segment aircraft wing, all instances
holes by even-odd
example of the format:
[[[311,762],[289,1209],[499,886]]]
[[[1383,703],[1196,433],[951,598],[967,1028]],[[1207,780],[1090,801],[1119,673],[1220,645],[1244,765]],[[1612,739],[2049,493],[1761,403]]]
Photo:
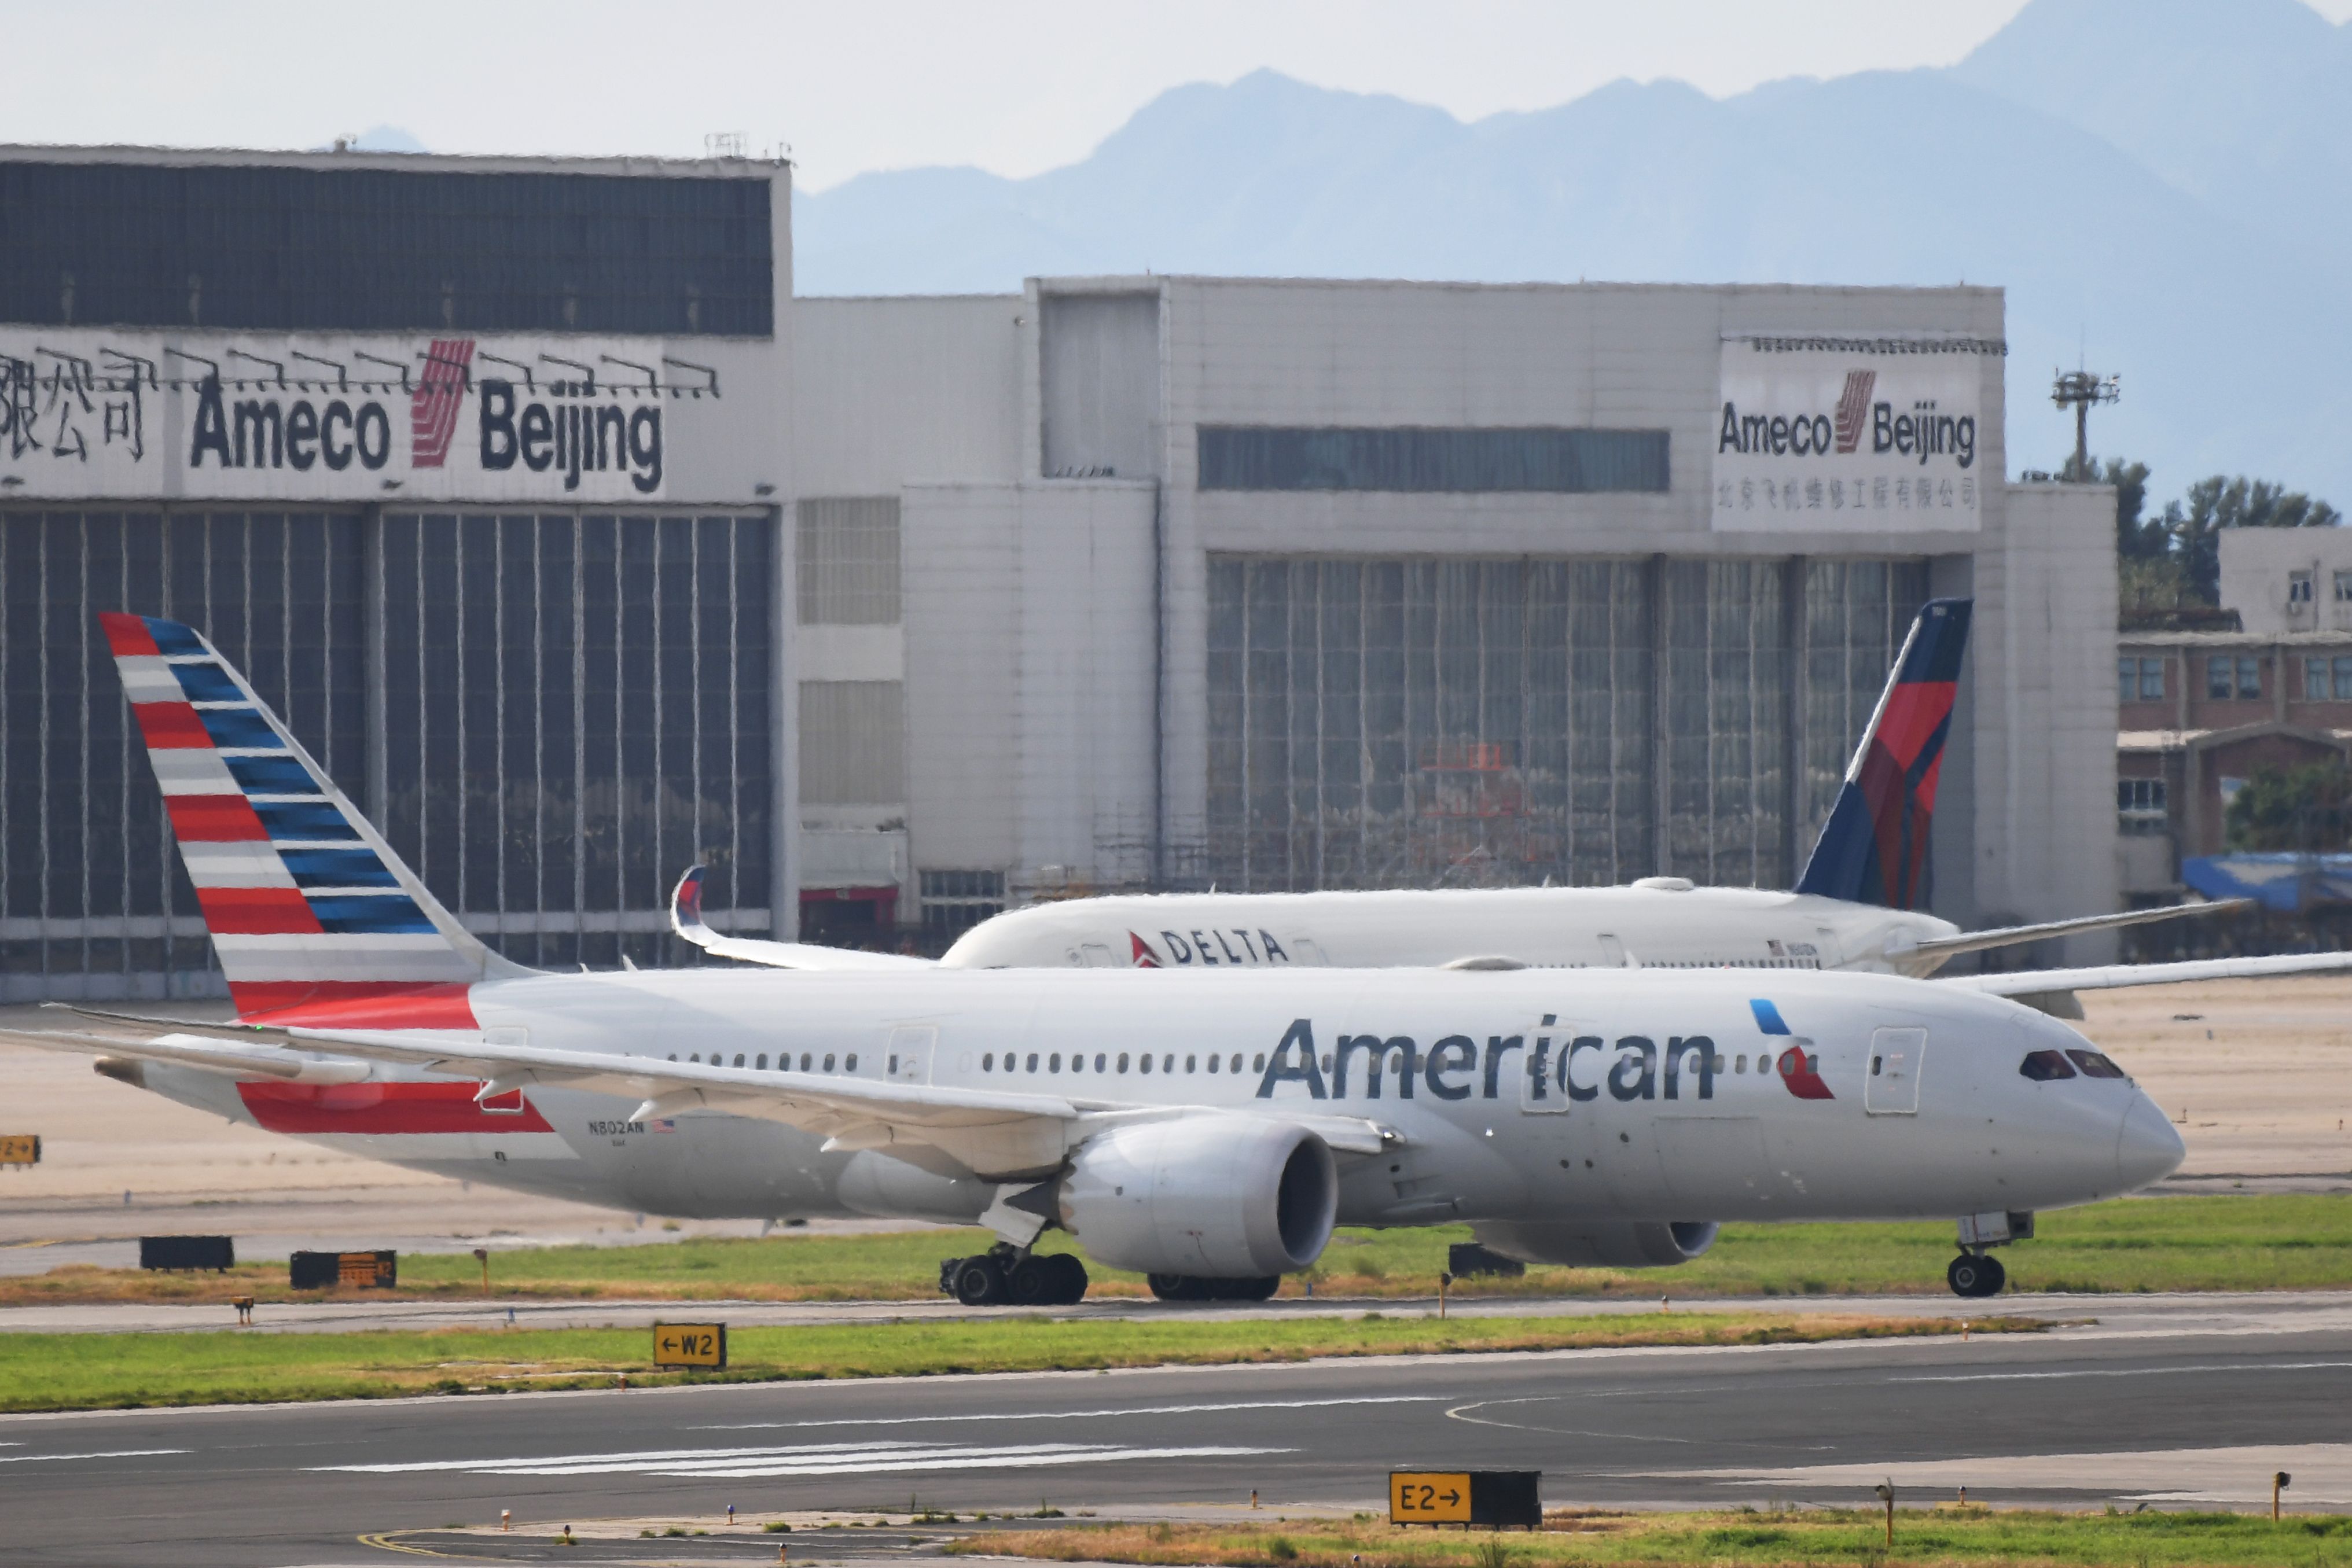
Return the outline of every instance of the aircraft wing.
[[[932,960],[906,956],[727,936],[713,929],[703,920],[700,908],[703,867],[697,865],[684,873],[674,891],[670,912],[673,929],[680,938],[718,956],[788,969],[852,972],[898,971],[936,967]]]
[[[331,1052],[350,1062],[378,1061],[480,1080],[482,1099],[537,1084],[556,1084],[640,1099],[632,1120],[664,1118],[705,1109],[779,1121],[827,1137],[829,1149],[882,1149],[908,1144],[935,1147],[984,1178],[1011,1180],[1047,1173],[1059,1166],[1069,1150],[1105,1124],[1191,1114],[1192,1109],[1071,1100],[1058,1096],[749,1069],[491,1041],[469,1033],[380,1032],[153,1020],[52,1003],[115,1032],[105,1035],[16,1033],[26,1042],[101,1054],[155,1050],[196,1030],[232,1038],[192,1040],[216,1060],[301,1061],[300,1051]],[[1284,1116],[1312,1129],[1337,1151],[1360,1154],[1381,1153],[1391,1134],[1367,1119],[1311,1114]],[[148,1040],[125,1045],[144,1028]]]
[[[1937,977],[1931,983],[2004,996],[2021,997],[2057,992],[2127,988],[2207,980],[2352,972],[2352,951],[2023,971]]]
[[[2040,939],[2140,925],[2183,917],[2232,913],[2253,906],[2254,899],[2201,902],[2035,924],[1965,932],[1948,938],[1926,940],[1888,954],[1890,957],[1906,960],[1922,956],[1942,959],[1966,953],[2034,941]]]
[[[271,1045],[215,1040],[173,1031],[146,1039],[125,1034],[46,1031],[0,1028],[0,1040],[43,1049],[186,1066],[245,1080],[261,1079],[306,1083],[339,1083],[366,1079],[370,1071],[365,1063],[303,1054]]]

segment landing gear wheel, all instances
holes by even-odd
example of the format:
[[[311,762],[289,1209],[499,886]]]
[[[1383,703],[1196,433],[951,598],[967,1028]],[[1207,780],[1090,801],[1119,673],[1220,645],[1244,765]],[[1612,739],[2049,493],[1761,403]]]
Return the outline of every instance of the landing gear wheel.
[[[961,1260],[954,1270],[951,1282],[953,1293],[961,1303],[968,1306],[995,1305],[1006,1301],[1009,1293],[1007,1279],[992,1259],[983,1255]]]
[[[1209,1299],[1208,1281],[1195,1277],[1170,1274],[1153,1273],[1147,1276],[1147,1283],[1156,1298],[1168,1301],[1185,1301]]]
[[[1012,1303],[1026,1306],[1058,1304],[1063,1281],[1052,1258],[1034,1255],[1016,1262],[1005,1277],[1007,1293]]]
[[[1053,1286],[1052,1292],[1046,1299],[1050,1304],[1075,1305],[1083,1300],[1090,1282],[1087,1270],[1076,1257],[1067,1254],[1055,1254],[1043,1260],[1049,1270]]]
[[[1948,1282],[1956,1295],[1971,1299],[1990,1297],[1999,1293],[2005,1284],[2005,1269],[1998,1260],[1989,1255],[1962,1254],[1948,1267]]]
[[[1278,1291],[1281,1281],[1280,1275],[1257,1278],[1239,1279],[1224,1282],[1227,1287],[1223,1299],[1244,1301],[1262,1301],[1271,1299]]]

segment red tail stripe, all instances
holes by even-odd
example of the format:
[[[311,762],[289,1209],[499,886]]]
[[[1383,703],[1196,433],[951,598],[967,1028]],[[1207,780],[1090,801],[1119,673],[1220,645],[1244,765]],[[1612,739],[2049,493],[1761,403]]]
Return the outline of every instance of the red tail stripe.
[[[268,841],[268,833],[251,806],[242,795],[223,796],[167,796],[165,802],[175,836],[182,842]]]
[[[215,743],[194,707],[186,703],[133,704],[133,712],[149,749],[211,748]]]
[[[298,888],[199,888],[195,891],[208,928],[215,934],[320,934],[323,930],[303,894]]]
[[[381,981],[230,981],[229,988],[240,1019],[285,1026],[372,1029],[476,1030],[479,1027],[465,984],[418,985]]]
[[[1906,768],[1916,763],[1938,726],[1948,718],[1956,700],[1956,683],[1907,683],[1895,687],[1884,710],[1876,739]]]
[[[99,618],[111,652],[117,657],[160,656],[160,651],[143,620],[136,615],[116,612],[100,612]]]
[[[283,1134],[324,1134],[550,1133],[552,1127],[525,1096],[513,1097],[520,1111],[495,1112],[475,1102],[478,1082],[400,1082],[330,1085],[243,1082],[237,1085],[240,1097],[263,1128]]]

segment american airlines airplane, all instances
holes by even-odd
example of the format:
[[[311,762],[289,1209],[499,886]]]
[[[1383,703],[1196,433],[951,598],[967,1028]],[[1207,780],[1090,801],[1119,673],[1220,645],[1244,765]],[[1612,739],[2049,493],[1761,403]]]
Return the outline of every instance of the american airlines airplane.
[[[1927,894],[1929,833],[1941,762],[1969,625],[1971,601],[1942,599],[1924,605],[1908,633],[1795,891],[1697,886],[1684,877],[1647,877],[1627,886],[1116,895],[1047,902],[992,917],[964,934],[936,964],[951,968],[1057,967],[1233,969],[1308,967],[1377,968],[1402,967],[1843,970],[1927,977],[1960,954],[2161,920],[2242,910],[2249,900],[2189,904],[1968,932],[1916,908]],[[2352,954],[2333,953],[2145,965],[2116,965],[1950,977],[1943,983],[2019,998],[2060,1018],[2081,1019],[2075,990],[2352,969]],[[785,968],[873,971],[931,967],[932,960],[720,935],[699,917],[701,869],[689,868],[673,894],[672,925],[681,937],[719,956]]]
[[[239,1017],[234,1024],[189,1023],[70,1007],[57,1030],[10,1031],[20,1041],[95,1054],[100,1074],[272,1131],[415,1167],[618,1207],[688,1217],[868,1214],[982,1224],[999,1239],[988,1252],[943,1264],[941,1284],[968,1303],[1075,1301],[1087,1286],[1082,1264],[1032,1249],[1056,1225],[1099,1263],[1144,1272],[1164,1298],[1261,1298],[1318,1259],[1335,1226],[1468,1222],[1489,1246],[1534,1261],[1612,1266],[1674,1265],[1706,1251],[1722,1220],[1958,1218],[1964,1245],[1948,1281],[1962,1294],[1990,1294],[2003,1278],[1988,1248],[2030,1233],[2032,1212],[2118,1196],[2170,1173],[2184,1151],[2170,1124],[2117,1066],[2062,1022],[1999,997],[1897,976],[1740,970],[1261,967],[1238,973],[932,968],[886,975],[708,969],[546,975],[490,953],[443,909],[227,662],[192,627],[116,613],[102,619]]]

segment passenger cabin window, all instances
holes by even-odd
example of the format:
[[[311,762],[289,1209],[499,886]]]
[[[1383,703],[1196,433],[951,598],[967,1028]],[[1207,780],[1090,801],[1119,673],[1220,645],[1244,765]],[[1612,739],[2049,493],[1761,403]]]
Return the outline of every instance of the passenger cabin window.
[[[858,1059],[857,1054],[853,1052],[846,1055],[845,1061],[845,1070],[850,1072],[857,1071]]]
[[[2049,1082],[2068,1079],[2076,1076],[2075,1071],[2060,1051],[2045,1050],[2030,1052],[2022,1061],[2020,1070],[2021,1075],[2035,1082]]]

